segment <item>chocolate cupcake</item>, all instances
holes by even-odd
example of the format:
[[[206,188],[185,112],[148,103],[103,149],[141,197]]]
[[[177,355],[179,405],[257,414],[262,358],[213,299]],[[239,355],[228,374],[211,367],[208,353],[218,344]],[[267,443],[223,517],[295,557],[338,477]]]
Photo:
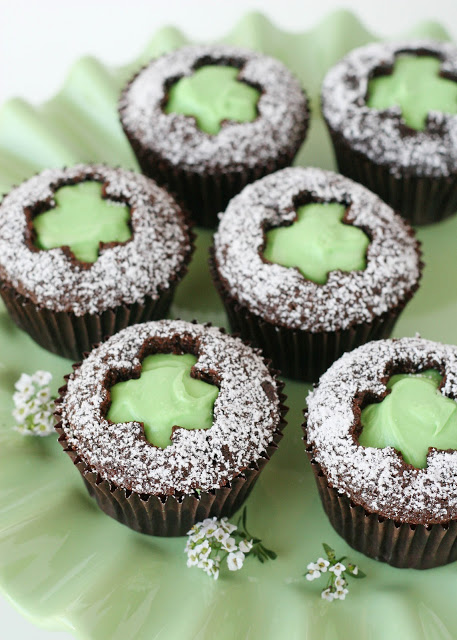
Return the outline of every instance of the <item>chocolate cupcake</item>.
[[[398,567],[426,569],[457,560],[457,347],[415,338],[403,338],[369,343],[342,357],[322,376],[316,389],[309,394],[306,431],[307,448],[324,508],[334,528],[353,547],[369,556]]]
[[[136,154],[143,172],[169,188],[189,208],[196,224],[206,227],[216,227],[217,214],[225,208],[230,199],[248,183],[276,170],[291,164],[306,135],[309,116],[308,103],[297,79],[278,61],[251,51],[224,45],[185,46],[154,60],[129,82],[120,99],[119,112],[123,128]]]
[[[457,47],[449,43],[418,40],[406,42],[370,44],[352,51],[328,72],[322,85],[322,111],[331,136],[340,172],[365,185],[377,194],[413,224],[426,224],[442,220],[457,210],[457,56]]]
[[[170,305],[175,287],[185,273],[193,250],[193,237],[183,212],[170,195],[146,177],[127,171],[99,165],[81,165],[70,168],[46,170],[15,188],[5,197],[0,207],[0,293],[13,320],[39,344],[50,351],[75,360],[97,343],[128,325],[165,316]]]
[[[282,387],[260,355],[237,338],[227,335],[220,329],[188,322],[163,320],[126,328],[92,351],[67,379],[67,385],[61,389],[57,407],[59,441],[80,472],[88,489],[103,511],[120,522],[142,533],[166,536],[184,535],[194,523],[213,516],[229,516],[237,510],[246,498],[281,439],[284,413]],[[161,402],[153,401],[158,393]]]
[[[307,381],[315,380],[340,355],[369,340],[388,336],[402,310],[417,289],[421,273],[420,251],[412,229],[388,206],[365,188],[340,175],[315,168],[288,168],[259,180],[233,199],[223,215],[215,236],[211,262],[213,277],[226,309],[233,330],[262,349],[264,353],[284,375]]]

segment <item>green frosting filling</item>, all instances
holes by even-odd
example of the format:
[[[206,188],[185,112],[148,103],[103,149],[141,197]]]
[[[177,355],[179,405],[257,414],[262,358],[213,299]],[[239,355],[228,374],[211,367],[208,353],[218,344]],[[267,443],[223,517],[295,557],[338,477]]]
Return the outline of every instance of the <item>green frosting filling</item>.
[[[406,55],[396,56],[394,67],[392,74],[377,76],[369,81],[367,106],[379,110],[384,110],[393,106],[400,106],[402,113],[403,119],[408,126],[417,130],[425,130],[427,114],[432,110],[452,114],[457,114],[457,82],[440,76],[441,61],[437,57]]]
[[[187,429],[209,429],[213,422],[213,409],[219,390],[216,386],[190,376],[191,367],[197,363],[195,355],[155,354],[144,358],[140,377],[115,384],[111,389],[111,406],[107,416],[114,423],[137,421],[143,423],[146,439],[157,447],[164,448],[171,444],[172,427],[177,426]]]
[[[181,78],[171,87],[165,109],[165,113],[178,113],[195,117],[198,126],[201,130],[214,135],[220,131],[222,121],[227,120],[242,122],[252,122],[257,116],[257,105],[260,95],[259,91],[244,82],[236,80],[240,70],[236,67],[213,65],[199,67],[191,76]]]
[[[68,246],[76,258],[81,261],[91,263],[98,259],[100,242],[107,243],[114,242],[119,243],[127,241],[131,236],[131,231],[129,226],[130,212],[129,207],[111,200],[102,197],[102,184],[95,181],[85,181],[73,185],[63,186],[56,191],[54,198],[57,206],[33,218],[33,224],[36,234],[35,244],[38,248],[47,250],[57,247]]]
[[[342,222],[346,209],[344,205],[336,203],[311,203],[297,209],[297,220],[290,226],[271,229],[265,233],[266,242],[263,254],[268,261],[288,267],[297,267],[304,277],[319,284],[326,284],[329,272],[336,270],[346,271],[361,270],[366,267],[366,253],[370,238],[360,229]]]
[[[361,416],[362,432],[359,438],[359,443],[364,446],[380,448],[393,447],[400,451],[405,461],[417,468],[424,468],[427,464],[427,454],[430,447],[442,450],[457,449],[457,402],[442,395],[438,388],[443,377],[435,370],[428,370],[418,374],[401,374],[392,376],[386,387],[392,391],[379,403],[369,405],[362,410]]]

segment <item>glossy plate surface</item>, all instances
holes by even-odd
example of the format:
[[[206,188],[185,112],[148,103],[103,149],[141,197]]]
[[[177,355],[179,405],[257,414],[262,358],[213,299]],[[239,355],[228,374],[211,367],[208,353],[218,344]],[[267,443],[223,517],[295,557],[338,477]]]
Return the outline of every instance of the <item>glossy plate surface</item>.
[[[54,372],[56,389],[72,363],[45,352],[14,326],[0,307],[0,589],[26,615],[43,626],[71,629],[78,638],[101,640],[165,640],[248,639],[327,640],[399,638],[403,640],[449,640],[456,637],[457,611],[454,598],[457,573],[455,565],[424,572],[394,569],[354,553],[332,529],[322,511],[312,475],[304,453],[300,425],[308,387],[288,382],[289,424],[279,450],[260,479],[248,503],[251,529],[280,555],[276,561],[263,566],[251,558],[240,573],[225,574],[216,583],[198,570],[185,568],[184,539],[156,539],[134,533],[104,515],[88,497],[78,473],[53,437],[42,439],[24,438],[11,429],[12,387],[20,373],[44,369]],[[133,71],[150,58],[185,42],[185,36],[169,27],[156,34],[140,59],[119,70],[106,68],[93,58],[83,58],[73,66],[61,92],[38,110],[18,99],[6,103],[0,113],[0,181],[2,191],[43,168],[83,161],[100,161],[137,169],[137,164],[118,123],[116,109],[118,90]],[[318,106],[318,89],[325,70],[350,49],[375,39],[351,14],[338,11],[310,32],[294,35],[280,31],[259,14],[247,15],[225,41],[253,48],[280,58],[298,75],[312,98],[312,130],[297,162],[333,169],[333,158]],[[419,231],[427,263],[422,286],[396,327],[396,336],[421,333],[423,337],[457,343],[457,216],[445,222]],[[227,323],[205,266],[210,233],[199,233],[197,253],[188,276],[178,291],[171,315],[223,324]],[[368,576],[364,581],[354,581],[346,602],[327,603],[320,599],[321,581],[310,583],[302,578],[306,565],[320,555],[323,540],[355,560]],[[406,35],[446,38],[445,30],[429,22]]]

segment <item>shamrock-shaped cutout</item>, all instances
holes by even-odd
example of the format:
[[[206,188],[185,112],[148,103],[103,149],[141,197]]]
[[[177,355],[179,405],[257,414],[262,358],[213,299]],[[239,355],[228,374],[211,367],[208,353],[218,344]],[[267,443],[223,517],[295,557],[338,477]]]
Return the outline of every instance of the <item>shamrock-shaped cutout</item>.
[[[321,285],[327,283],[328,273],[335,270],[348,271],[365,269],[366,265],[366,252],[369,242],[368,236],[359,228],[342,222],[346,210],[346,206],[336,203],[313,203],[298,208],[296,221],[290,226],[273,228],[265,233],[266,241],[263,255],[268,261],[288,267],[296,267],[308,279]]]
[[[195,117],[199,129],[213,135],[219,133],[222,121],[227,120],[239,122],[252,122],[257,116],[257,105],[260,95],[259,91],[244,82],[237,79],[240,70],[234,67],[215,65],[207,65],[199,68],[190,76],[179,79],[170,89],[167,103],[165,109],[165,113],[178,113]]]
[[[452,114],[457,114],[457,82],[440,76],[441,61],[437,57],[427,56],[401,55],[396,58],[392,73],[376,76],[369,81],[367,105],[372,108],[379,110],[384,110],[394,106],[400,107],[404,122],[411,128],[418,130],[425,130],[428,112],[434,111]]]
[[[427,464],[427,454],[430,447],[442,450],[457,449],[457,402],[444,396],[438,389],[443,377],[436,371],[428,370],[420,374],[401,374],[392,376],[386,386],[391,392],[379,403],[369,405],[362,410],[361,421],[363,429],[359,438],[359,443],[364,446],[380,448],[393,447],[401,453],[405,461],[417,468],[424,468]]]
[[[157,447],[164,448],[170,445],[173,427],[178,426],[187,429],[209,429],[213,422],[213,406],[219,391],[216,386],[190,376],[190,371],[197,361],[195,355],[155,354],[144,358],[140,377],[115,384],[111,389],[111,406],[106,418],[115,423],[136,421],[143,423],[146,439]]]
[[[102,197],[102,184],[95,181],[84,181],[73,185],[63,186],[56,191],[54,198],[56,206],[51,209],[40,214],[32,220],[36,235],[35,244],[38,248],[47,250],[57,247],[68,246],[77,260],[89,263],[95,262],[99,254],[100,243],[119,243],[126,242],[131,236],[131,231],[129,226],[130,210],[126,205]]]

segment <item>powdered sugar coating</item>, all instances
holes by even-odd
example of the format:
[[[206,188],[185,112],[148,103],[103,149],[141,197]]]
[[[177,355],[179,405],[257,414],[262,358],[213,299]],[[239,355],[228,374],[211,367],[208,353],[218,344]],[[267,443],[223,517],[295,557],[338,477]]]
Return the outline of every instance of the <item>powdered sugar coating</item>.
[[[170,196],[150,179],[132,172],[99,165],[81,165],[70,168],[46,170],[13,189],[4,199],[0,207],[0,278],[34,303],[56,311],[71,311],[78,316],[88,313],[97,313],[120,305],[143,301],[146,296],[157,299],[178,275],[187,261],[192,248],[187,226],[180,208]],[[126,244],[103,248],[98,259],[88,268],[69,256],[60,248],[37,250],[25,241],[28,231],[26,210],[44,202],[52,202],[55,190],[64,184],[73,183],[85,179],[104,182],[107,197],[123,201],[131,207],[131,219],[132,237]]]
[[[226,212],[222,214],[219,228],[215,235],[215,258],[217,270],[231,296],[254,313],[271,322],[291,328],[315,332],[345,329],[352,325],[367,322],[402,303],[412,295],[420,279],[420,256],[415,238],[410,227],[387,205],[371,192],[347,178],[321,169],[295,167],[276,172],[248,186],[230,202]],[[321,285],[308,280],[296,269],[265,262],[261,255],[264,244],[264,229],[291,223],[296,217],[295,199],[307,194],[313,200],[328,202],[333,201],[350,204],[346,217],[347,221],[364,229],[371,238],[367,253],[367,265],[364,270],[347,272],[335,271],[330,273],[326,284]]]
[[[380,68],[392,68],[397,54],[404,53],[434,55],[442,60],[441,72],[457,80],[457,48],[454,44],[425,40],[403,41],[371,44],[354,50],[328,71],[322,86],[322,110],[327,123],[334,134],[340,135],[350,147],[377,163],[389,167],[391,173],[397,177],[407,174],[434,177],[453,175],[457,170],[457,115],[430,111],[425,131],[415,131],[407,128],[401,116],[401,108],[394,106],[386,110],[376,110],[367,106],[368,83],[374,71]]]
[[[151,150],[173,165],[185,167],[198,173],[226,167],[256,167],[261,160],[265,163],[283,154],[290,155],[290,150],[299,147],[306,133],[308,116],[307,101],[298,81],[287,68],[275,59],[244,49],[222,45],[187,46],[155,59],[136,76],[126,88],[121,98],[119,108],[122,124],[130,139],[134,140],[144,149]],[[232,64],[240,67],[239,79],[252,84],[263,91],[258,103],[259,116],[253,121],[242,123],[226,121],[217,135],[211,135],[199,129],[194,118],[180,114],[165,114],[162,108],[167,95],[168,83],[184,76],[190,76],[196,68],[204,64]]]
[[[393,372],[415,372],[434,367],[446,376],[440,393],[453,399],[457,399],[457,346],[445,345],[416,337],[370,342],[343,356],[321,377],[318,387],[308,395],[307,441],[313,450],[313,456],[326,475],[331,486],[368,510],[401,522],[444,522],[457,516],[457,451],[447,452],[432,449],[428,455],[426,469],[416,469],[406,464],[393,448],[380,449],[360,446],[352,434],[355,422],[354,399],[366,393],[381,397],[387,392],[385,383]]]
[[[221,333],[220,329],[181,321],[164,320],[132,326],[118,333],[93,351],[71,376],[60,409],[63,429],[68,441],[81,458],[104,478],[122,487],[142,493],[165,494],[176,492],[190,493],[194,487],[206,491],[221,486],[261,457],[271,443],[281,421],[280,402],[276,383],[260,355],[237,338]],[[197,344],[198,360],[194,368],[199,372],[214,372],[219,380],[220,391],[215,403],[213,426],[207,430],[176,429],[172,437],[173,443],[164,449],[157,448],[145,440],[142,426],[137,422],[112,424],[102,415],[101,408],[107,397],[105,378],[109,373],[118,370],[132,371],[139,366],[138,353],[145,342],[153,338],[170,340],[174,343],[189,340]]]

